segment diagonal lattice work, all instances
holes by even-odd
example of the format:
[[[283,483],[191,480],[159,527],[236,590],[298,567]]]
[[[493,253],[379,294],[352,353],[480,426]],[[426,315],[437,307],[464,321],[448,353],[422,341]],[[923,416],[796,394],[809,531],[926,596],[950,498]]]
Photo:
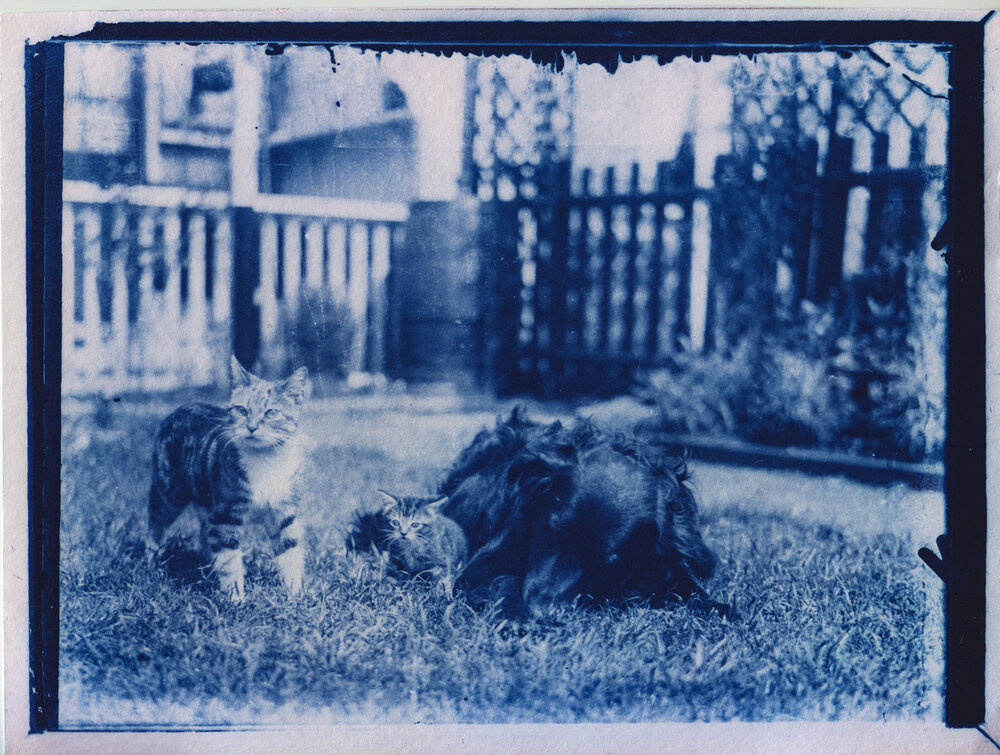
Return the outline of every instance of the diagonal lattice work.
[[[831,133],[855,142],[851,165],[856,170],[944,164],[948,109],[947,54],[929,45],[882,44],[849,53],[783,53],[738,58],[729,77],[733,92],[733,129],[734,150],[754,149],[763,157],[773,145],[814,138],[820,145],[818,170],[822,172]],[[881,135],[889,138],[888,151],[884,156],[875,153],[875,141]]]
[[[498,199],[529,198],[536,196],[545,180],[548,167],[569,157],[571,151],[572,127],[573,71],[569,67],[557,74],[553,69],[516,56],[500,58],[470,58],[467,65],[466,146],[464,180],[469,190],[482,200]]]
[[[930,45],[881,44],[848,52],[784,53],[737,59],[728,76],[733,94],[731,131],[733,151],[717,166],[716,190],[744,198],[740,210],[751,218],[718,217],[715,236],[731,236],[731,254],[717,262],[774,277],[778,284],[764,286],[766,295],[776,295],[779,309],[792,310],[801,300],[824,301],[842,282],[865,274],[883,288],[889,287],[890,268],[911,255],[923,256],[921,262],[932,274],[944,273],[930,243],[945,221],[944,177],[947,159],[948,115],[947,52]],[[905,291],[898,286],[893,294],[899,307],[905,307]]]

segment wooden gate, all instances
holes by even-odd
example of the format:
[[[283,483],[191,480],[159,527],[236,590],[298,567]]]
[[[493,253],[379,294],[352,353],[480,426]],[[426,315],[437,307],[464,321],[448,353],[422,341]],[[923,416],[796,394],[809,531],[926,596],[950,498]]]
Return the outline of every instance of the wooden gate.
[[[486,366],[499,392],[608,394],[627,390],[638,370],[666,366],[679,350],[723,348],[751,329],[765,330],[794,315],[804,301],[822,304],[834,298],[840,306],[896,307],[905,314],[907,290],[900,260],[913,253],[934,264],[930,242],[943,220],[943,167],[920,164],[923,134],[915,131],[912,164],[892,169],[887,163],[888,138],[877,134],[871,146],[871,169],[852,170],[853,141],[836,136],[829,139],[823,174],[817,174],[817,148],[808,142],[772,161],[766,180],[755,177],[755,160],[731,154],[718,158],[713,189],[695,186],[692,138],[685,138],[675,160],[659,164],[652,190],[641,191],[639,168],[634,165],[626,183],[609,167],[597,183],[586,169],[574,182],[567,164],[559,165],[554,180],[532,197],[484,203],[479,244],[486,257],[484,288],[493,293],[484,321]],[[875,280],[867,301],[850,282],[864,272]]]
[[[612,167],[597,178],[584,169],[573,187],[568,164],[559,164],[547,190],[529,199],[488,202],[484,210],[481,239],[494,279],[484,283],[495,291],[495,303],[486,325],[489,360],[499,392],[611,392],[627,384],[636,367],[655,364],[692,338],[691,273],[695,250],[706,252],[705,222],[697,229],[695,218],[707,219],[707,193],[694,185],[694,153],[691,138],[684,139],[675,161],[659,163],[652,190],[641,191],[638,165],[622,183]]]

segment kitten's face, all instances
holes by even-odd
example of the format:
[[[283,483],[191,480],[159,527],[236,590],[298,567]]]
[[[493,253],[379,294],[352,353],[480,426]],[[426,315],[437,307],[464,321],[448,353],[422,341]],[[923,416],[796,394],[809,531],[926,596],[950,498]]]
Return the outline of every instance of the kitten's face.
[[[397,540],[414,542],[427,534],[429,528],[440,514],[440,509],[448,498],[430,497],[397,497],[379,490],[385,501],[383,512],[389,528],[387,536],[390,541]]]
[[[304,400],[307,374],[306,368],[299,368],[286,380],[274,382],[260,379],[248,372],[232,356],[231,363],[231,394],[229,408],[232,436],[239,447],[248,450],[262,450],[282,445],[295,435],[298,429],[299,411]]]

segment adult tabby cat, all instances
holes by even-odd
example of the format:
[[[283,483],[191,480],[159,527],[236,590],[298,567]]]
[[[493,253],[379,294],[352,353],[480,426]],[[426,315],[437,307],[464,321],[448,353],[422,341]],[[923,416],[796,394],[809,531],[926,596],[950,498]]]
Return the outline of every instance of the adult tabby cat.
[[[439,496],[421,497],[415,496],[399,497],[380,490],[384,505],[379,511],[356,518],[353,540],[356,546],[364,544],[365,539],[388,552],[390,566],[397,572],[413,576],[428,575],[440,581],[447,595],[451,595],[455,579],[466,559],[467,553],[466,539],[461,526],[440,512],[447,498]]]
[[[223,407],[197,402],[180,407],[161,423],[155,442],[152,481],[149,497],[149,531],[155,547],[162,549],[178,536],[180,516],[190,511],[197,515],[200,553],[211,566],[222,590],[236,603],[245,598],[244,547],[249,526],[262,527],[270,539],[273,558],[285,587],[293,596],[301,591],[304,573],[301,524],[296,518],[303,447],[298,430],[300,408],[305,398],[307,371],[303,366],[283,381],[267,381],[250,374],[233,355],[230,367],[231,401]]]

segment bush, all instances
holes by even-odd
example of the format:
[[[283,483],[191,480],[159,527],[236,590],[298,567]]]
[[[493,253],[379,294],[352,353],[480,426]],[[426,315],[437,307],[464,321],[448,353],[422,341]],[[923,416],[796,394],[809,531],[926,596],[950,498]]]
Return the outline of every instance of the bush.
[[[640,399],[657,407],[662,428],[669,432],[739,434],[741,395],[753,382],[748,341],[743,341],[733,349],[702,354],[687,350],[676,354],[671,369],[656,371],[646,375],[638,392]]]
[[[677,353],[668,369],[647,374],[637,393],[641,399],[658,407],[662,429],[672,432],[727,435],[770,445],[816,447],[855,454],[911,461],[940,461],[943,457],[945,426],[944,370],[944,280],[932,264],[914,255],[904,260],[898,257],[846,283],[838,296],[821,307],[804,301],[799,312],[770,328],[746,334],[734,346],[709,353]],[[905,278],[905,295],[897,288],[887,296],[885,281]]]

